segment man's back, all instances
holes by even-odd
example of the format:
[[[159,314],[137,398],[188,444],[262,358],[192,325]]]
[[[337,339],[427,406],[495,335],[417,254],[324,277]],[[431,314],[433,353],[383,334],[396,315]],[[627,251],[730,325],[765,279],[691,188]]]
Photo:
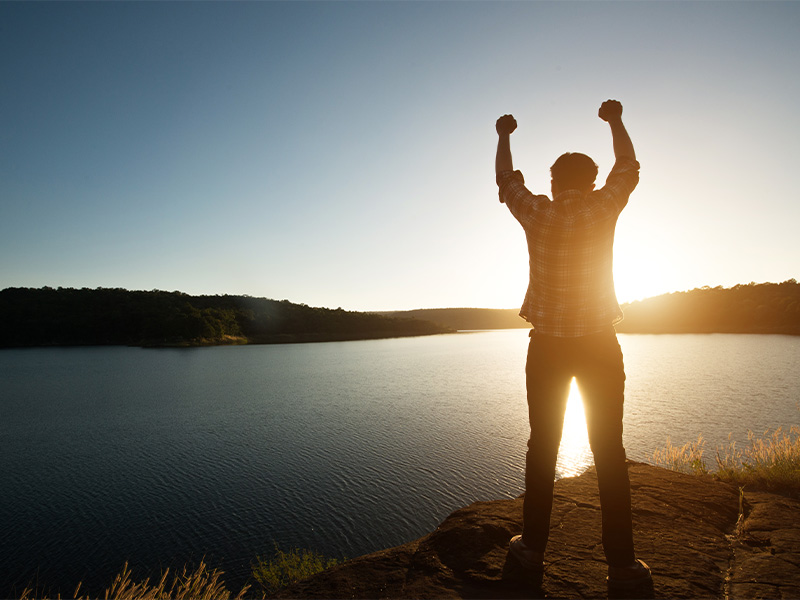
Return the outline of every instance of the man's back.
[[[552,202],[548,197],[533,195],[525,186],[520,172],[504,172],[498,175],[500,197],[525,230],[530,256],[530,273],[528,290],[520,313],[540,333],[565,337],[574,337],[599,332],[623,318],[615,295],[613,277],[613,245],[616,221],[638,181],[638,162],[624,156],[615,164],[604,187],[587,193],[572,188],[558,193]]]

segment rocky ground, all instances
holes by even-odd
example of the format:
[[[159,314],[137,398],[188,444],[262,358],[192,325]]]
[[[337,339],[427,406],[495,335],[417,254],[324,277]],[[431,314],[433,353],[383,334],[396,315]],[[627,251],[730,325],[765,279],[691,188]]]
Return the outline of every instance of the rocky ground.
[[[282,591],[281,598],[597,598],[622,597],[607,587],[605,562],[600,539],[599,497],[593,469],[581,476],[557,481],[544,579],[540,585],[530,580],[506,551],[509,538],[521,531],[522,499],[479,502],[454,512],[432,533],[408,544],[353,559]],[[637,555],[652,567],[653,586],[626,593],[625,598],[715,598],[727,600],[762,598],[800,598],[800,501],[762,492],[740,494],[737,488],[702,477],[686,475],[643,464],[630,463]]]

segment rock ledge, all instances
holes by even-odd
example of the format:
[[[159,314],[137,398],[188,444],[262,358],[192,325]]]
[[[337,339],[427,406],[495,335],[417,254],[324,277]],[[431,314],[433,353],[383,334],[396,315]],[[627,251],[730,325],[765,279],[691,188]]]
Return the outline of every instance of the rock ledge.
[[[556,485],[544,580],[540,587],[530,582],[507,552],[508,539],[521,531],[522,499],[477,502],[450,514],[435,531],[415,541],[393,548],[356,558],[281,591],[280,598],[606,598],[615,595],[606,588],[606,567],[600,539],[600,516],[596,477],[593,469],[576,478],[561,479]],[[632,597],[748,599],[755,598],[800,598],[800,502],[777,495],[760,492],[746,492],[741,499],[738,488],[704,477],[687,475],[640,463],[630,463],[635,537],[638,555],[653,568],[653,588],[632,592]]]

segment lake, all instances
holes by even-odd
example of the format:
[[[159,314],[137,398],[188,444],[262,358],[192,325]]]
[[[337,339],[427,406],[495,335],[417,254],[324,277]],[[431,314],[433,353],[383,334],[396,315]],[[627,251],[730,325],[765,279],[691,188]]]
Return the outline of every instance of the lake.
[[[85,592],[100,594],[127,560],[139,578],[168,567],[196,564],[201,558],[226,572],[224,580],[238,592],[256,555],[270,555],[277,546],[312,548],[332,557],[352,557],[416,539],[434,529],[450,512],[473,501],[515,497],[522,493],[527,423],[524,381],[527,330],[510,330],[356,342],[173,349],[112,347],[0,349],[0,490],[0,597],[18,594],[29,583],[69,596],[82,579]],[[625,440],[630,459],[648,461],[668,437],[679,446],[704,435],[708,455],[730,435],[741,443],[748,432],[797,424],[800,395],[800,337],[773,335],[624,335],[619,336],[627,368]],[[573,394],[569,403],[558,475],[577,475],[591,464],[578,395]]]

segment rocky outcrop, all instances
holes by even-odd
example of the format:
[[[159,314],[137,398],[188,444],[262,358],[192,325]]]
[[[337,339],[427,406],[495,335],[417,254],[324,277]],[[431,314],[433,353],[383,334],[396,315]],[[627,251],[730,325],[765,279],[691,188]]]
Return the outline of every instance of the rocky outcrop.
[[[800,598],[800,502],[771,494],[760,492],[746,493],[746,516],[737,532],[731,569],[729,590],[731,599],[764,598]]]
[[[282,591],[281,598],[604,598],[617,595],[606,588],[606,566],[600,540],[600,514],[595,472],[591,470],[580,476],[557,481],[544,579],[540,586],[529,580],[506,550],[509,538],[521,531],[522,499],[478,502],[454,512],[431,534],[404,545],[353,559]],[[800,598],[800,502],[760,491],[741,495],[737,488],[706,477],[686,475],[643,464],[631,462],[630,469],[637,554],[653,568],[653,587],[631,591],[631,597],[682,598]]]

